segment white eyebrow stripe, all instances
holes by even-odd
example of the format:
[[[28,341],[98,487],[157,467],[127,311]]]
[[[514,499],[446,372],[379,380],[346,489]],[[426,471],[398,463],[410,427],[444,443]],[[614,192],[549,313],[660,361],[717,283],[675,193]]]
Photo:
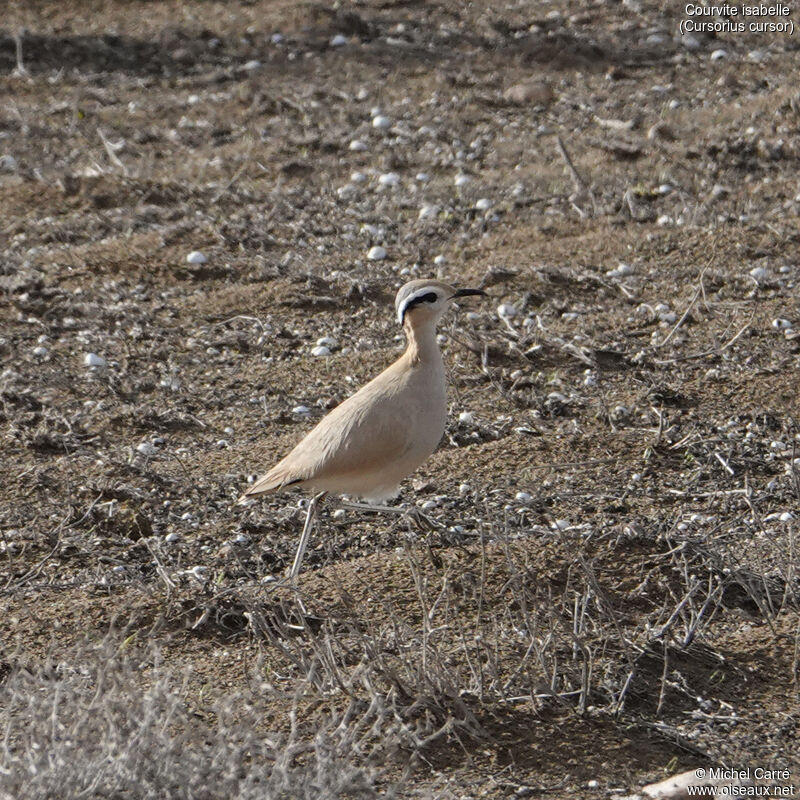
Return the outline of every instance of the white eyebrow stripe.
[[[437,294],[437,299],[440,297],[433,287],[427,286],[429,287],[423,287],[417,290],[407,297],[400,306],[397,313],[398,323],[402,325],[404,315],[409,305],[416,299],[432,292]]]

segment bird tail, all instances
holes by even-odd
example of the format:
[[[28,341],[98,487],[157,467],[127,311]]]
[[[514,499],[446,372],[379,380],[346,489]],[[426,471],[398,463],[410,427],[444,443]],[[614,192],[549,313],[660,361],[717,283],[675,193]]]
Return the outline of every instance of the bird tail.
[[[279,462],[275,467],[260,478],[241,495],[236,503],[241,504],[257,496],[276,492],[286,487],[303,482],[303,478],[297,476],[287,472],[285,468]]]

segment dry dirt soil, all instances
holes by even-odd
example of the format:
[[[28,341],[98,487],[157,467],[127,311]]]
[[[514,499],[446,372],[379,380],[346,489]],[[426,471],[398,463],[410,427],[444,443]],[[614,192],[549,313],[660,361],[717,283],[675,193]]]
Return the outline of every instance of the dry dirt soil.
[[[91,730],[37,716],[25,702],[7,705],[24,672],[46,698],[69,673],[96,681],[99,659],[135,658],[120,674],[146,693],[157,668],[178,679],[174,695],[187,711],[168,732],[174,741],[200,725],[199,747],[211,747],[223,701],[237,724],[272,745],[282,788],[259,795],[246,780],[257,758],[242,750],[228,797],[620,797],[673,773],[699,766],[785,768],[800,783],[798,535],[800,531],[800,236],[798,34],[679,34],[684,4],[647,0],[285,2],[126,0],[6,1],[0,23],[0,659],[6,687],[0,779],[8,797],[49,797],[24,766],[27,756],[69,746],[70,758],[43,768],[68,797],[223,796],[221,789],[167,790],[167,778],[109,772],[92,787],[64,771],[103,745]],[[302,493],[285,493],[244,507],[233,505],[250,477],[267,469],[327,411],[397,356],[403,345],[391,305],[400,284],[421,275],[486,289],[490,297],[450,313],[440,333],[450,378],[450,421],[439,451],[405,484],[400,500],[420,507],[432,524],[325,506],[295,590],[284,582],[304,516]],[[324,336],[330,355],[311,353]]]

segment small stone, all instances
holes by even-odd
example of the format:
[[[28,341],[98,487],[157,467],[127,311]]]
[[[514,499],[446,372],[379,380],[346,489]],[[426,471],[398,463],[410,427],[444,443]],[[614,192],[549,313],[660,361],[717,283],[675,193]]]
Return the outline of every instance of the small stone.
[[[761,266],[754,268],[750,270],[749,274],[759,283],[765,281],[768,277],[769,274],[767,269]]]
[[[152,443],[148,442],[142,442],[136,447],[136,451],[146,457],[151,457],[157,452],[156,448]]]
[[[434,259],[434,264],[437,266],[441,266],[445,264],[446,262],[446,257],[442,254],[438,254]]]
[[[418,217],[421,220],[435,219],[439,213],[439,206],[430,204],[425,204],[427,205],[423,205],[419,212]]]
[[[396,172],[391,172],[380,175],[378,181],[380,185],[385,186],[393,187],[397,186],[400,182],[400,177]]]
[[[391,120],[387,117],[383,115],[378,115],[373,118],[372,123],[373,128],[385,130],[391,127]]]
[[[337,509],[333,512],[332,517],[333,519],[339,521],[344,520],[346,516],[346,511],[343,509]]]
[[[180,541],[180,535],[174,532],[170,532],[172,533],[167,534],[164,538],[165,543],[170,544],[174,544]]]
[[[424,172],[418,172],[415,177],[415,180],[421,183],[429,182],[430,178],[429,174]]]
[[[355,184],[359,184],[363,183],[367,180],[367,176],[363,173],[358,171],[352,173],[350,178],[351,182]]]
[[[515,497],[516,501],[523,503],[529,503],[533,497],[529,493],[522,491],[516,493]]]
[[[9,154],[0,155],[0,171],[7,172],[15,172],[18,166],[18,163],[15,157]]]
[[[316,357],[326,357],[331,355],[331,350],[326,346],[316,346],[311,350],[311,354]]]
[[[310,415],[311,411],[307,406],[303,405],[298,405],[292,408],[292,413],[296,415],[305,416]]]
[[[336,34],[330,39],[329,44],[332,47],[340,47],[346,45],[348,42],[347,38],[341,34]]]
[[[468,495],[471,490],[470,484],[466,483],[461,483],[458,488],[459,494],[462,497]]]
[[[254,59],[246,62],[243,68],[247,71],[252,72],[259,71],[263,67],[262,63],[258,60]]]
[[[672,129],[666,122],[657,122],[647,132],[647,137],[651,142],[660,139],[666,142],[674,142],[677,137]]]
[[[485,211],[491,209],[492,205],[493,205],[491,200],[487,198],[480,198],[475,204],[475,209]]]
[[[563,519],[556,519],[554,522],[554,527],[558,530],[564,530],[570,527],[570,523],[569,520]]]
[[[773,328],[781,330],[790,329],[793,327],[793,323],[790,320],[782,318],[778,318],[773,320],[771,324]]]
[[[203,264],[207,262],[207,258],[203,252],[199,251],[191,251],[186,257],[187,263],[195,265]]]
[[[459,188],[463,187],[467,185],[471,182],[472,178],[468,175],[461,173],[455,177],[454,182],[455,186]]]
[[[84,364],[89,367],[105,367],[107,363],[106,359],[94,353],[87,353],[84,357]]]
[[[316,346],[322,346],[326,347],[333,348],[338,346],[338,341],[333,337],[327,336],[319,338],[316,342]]]
[[[349,145],[349,149],[354,152],[364,152],[368,150],[368,146],[362,141],[358,140],[352,140]]]
[[[701,43],[699,39],[691,34],[687,34],[681,37],[681,44],[687,49],[691,51],[695,51],[701,48]]]
[[[513,85],[506,90],[503,95],[506,100],[517,105],[548,105],[553,102],[555,95],[551,86],[547,83],[539,81],[530,81]]]
[[[497,307],[497,315],[501,318],[510,319],[515,317],[518,315],[518,311],[516,307],[512,304],[504,303]]]
[[[34,356],[38,358],[42,358],[46,357],[49,353],[48,348],[40,345],[34,348],[32,352]]]
[[[387,251],[381,246],[374,246],[367,252],[367,259],[371,261],[375,261],[384,260],[387,256]]]
[[[474,424],[474,418],[473,413],[466,411],[460,413],[458,419],[461,424],[470,425]]]
[[[723,49],[717,49],[711,52],[710,57],[712,61],[717,61],[726,59],[728,55],[727,51]]]

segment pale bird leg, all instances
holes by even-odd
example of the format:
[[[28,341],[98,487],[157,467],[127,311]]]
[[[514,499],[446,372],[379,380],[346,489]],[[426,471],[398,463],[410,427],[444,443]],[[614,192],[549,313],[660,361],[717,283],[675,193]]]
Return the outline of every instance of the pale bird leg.
[[[388,513],[406,516],[420,527],[427,527],[434,530],[443,528],[442,525],[421,512],[415,505],[407,508],[352,502],[341,501],[339,505],[343,508],[347,509],[381,513]]]
[[[318,503],[324,498],[327,492],[320,492],[310,500],[303,530],[300,539],[297,551],[289,575],[290,581],[294,581],[299,573],[315,517]]]

